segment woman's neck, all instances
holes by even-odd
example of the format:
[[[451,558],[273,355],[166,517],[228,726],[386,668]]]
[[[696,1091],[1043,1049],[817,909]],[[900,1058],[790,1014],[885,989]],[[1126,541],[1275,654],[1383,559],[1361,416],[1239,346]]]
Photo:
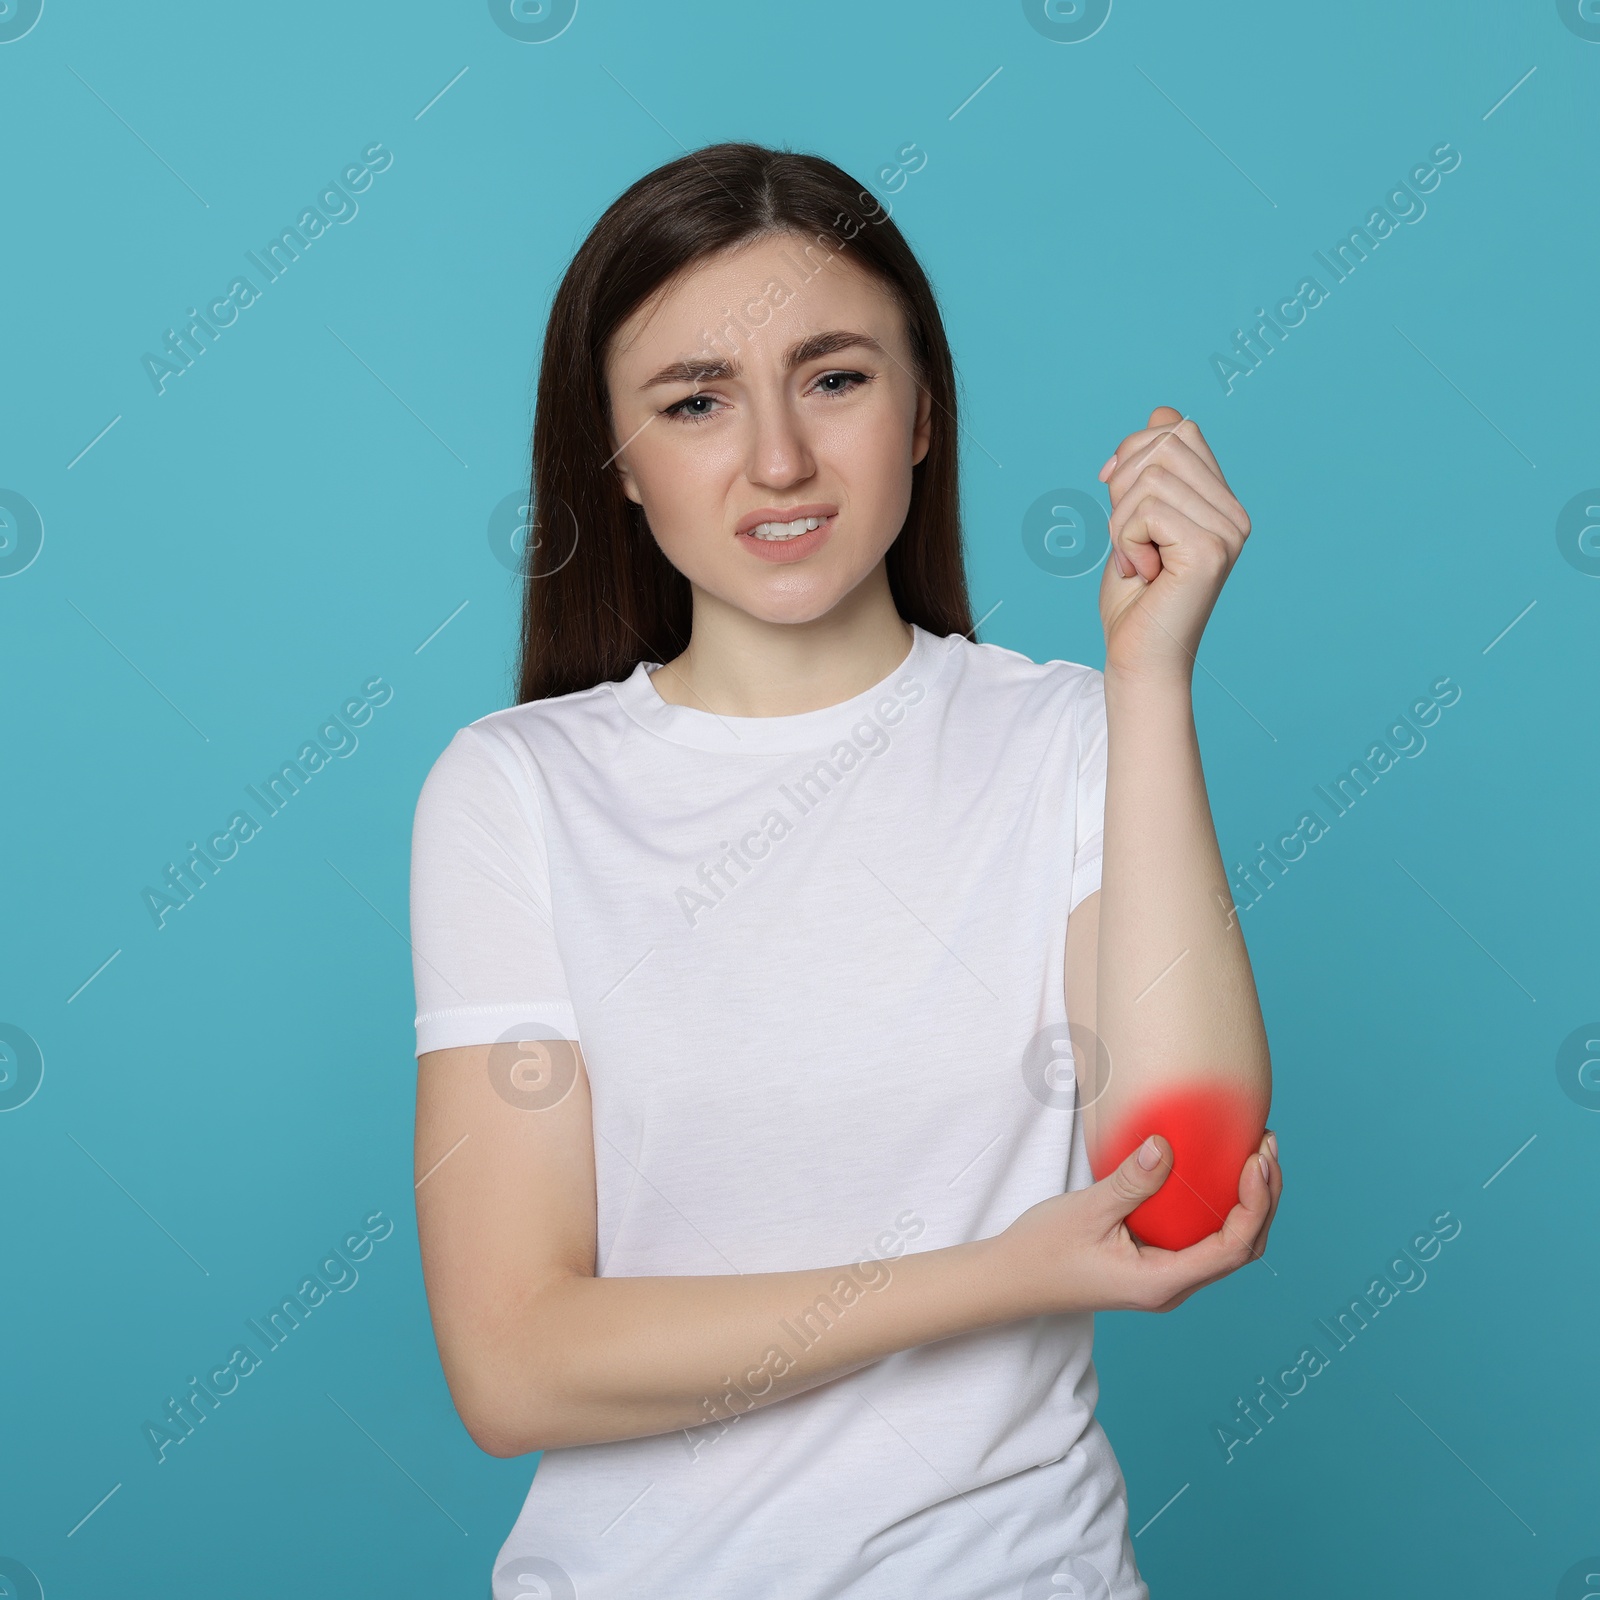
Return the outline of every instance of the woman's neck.
[[[802,623],[767,622],[695,588],[691,642],[684,652],[652,675],[652,683],[664,701],[725,716],[785,716],[821,709],[855,697],[890,675],[909,653],[914,634],[895,608],[883,566],[822,617]]]

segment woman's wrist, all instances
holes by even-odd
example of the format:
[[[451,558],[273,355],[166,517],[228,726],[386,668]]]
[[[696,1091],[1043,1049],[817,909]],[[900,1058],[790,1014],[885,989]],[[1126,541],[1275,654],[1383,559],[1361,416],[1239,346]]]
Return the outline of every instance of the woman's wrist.
[[[1149,705],[1154,708],[1179,706],[1187,708],[1192,705],[1192,663],[1151,669],[1129,670],[1108,660],[1103,675],[1108,714],[1114,705]]]
[[[1024,1320],[1054,1311],[1040,1263],[1022,1234],[1013,1225],[996,1235],[976,1242],[971,1246],[973,1269],[980,1294],[985,1302],[996,1307],[996,1322]]]

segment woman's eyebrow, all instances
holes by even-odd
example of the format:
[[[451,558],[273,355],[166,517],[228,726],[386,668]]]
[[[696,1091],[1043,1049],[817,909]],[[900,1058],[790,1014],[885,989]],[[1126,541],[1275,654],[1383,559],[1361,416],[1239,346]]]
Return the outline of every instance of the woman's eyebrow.
[[[786,371],[847,348],[862,347],[887,355],[880,342],[867,333],[849,330],[831,330],[806,336],[790,347],[784,358],[784,366]],[[641,391],[665,384],[699,383],[737,377],[742,370],[734,357],[688,357],[668,364],[641,385]]]

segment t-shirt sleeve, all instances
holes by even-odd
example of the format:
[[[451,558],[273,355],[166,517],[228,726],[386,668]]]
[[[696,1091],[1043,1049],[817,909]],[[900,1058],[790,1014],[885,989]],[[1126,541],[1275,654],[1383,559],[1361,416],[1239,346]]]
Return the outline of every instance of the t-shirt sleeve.
[[[1076,826],[1070,910],[1100,887],[1108,743],[1103,673],[1092,669],[1077,698],[1077,731]]]
[[[412,837],[410,906],[416,1012],[416,1055],[450,1047],[534,1038],[578,1040],[576,1018],[553,927],[547,855],[537,790],[517,754],[496,734],[473,725],[462,728],[431,768],[416,805]]]

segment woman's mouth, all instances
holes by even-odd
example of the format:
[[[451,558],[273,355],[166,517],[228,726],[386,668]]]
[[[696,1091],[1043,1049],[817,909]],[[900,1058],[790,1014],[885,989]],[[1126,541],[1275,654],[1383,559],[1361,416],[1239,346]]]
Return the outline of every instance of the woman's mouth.
[[[760,523],[748,531],[737,534],[736,538],[751,553],[768,562],[785,563],[799,561],[820,549],[827,541],[836,518],[834,514],[826,516],[804,516],[786,522],[774,521]]]

